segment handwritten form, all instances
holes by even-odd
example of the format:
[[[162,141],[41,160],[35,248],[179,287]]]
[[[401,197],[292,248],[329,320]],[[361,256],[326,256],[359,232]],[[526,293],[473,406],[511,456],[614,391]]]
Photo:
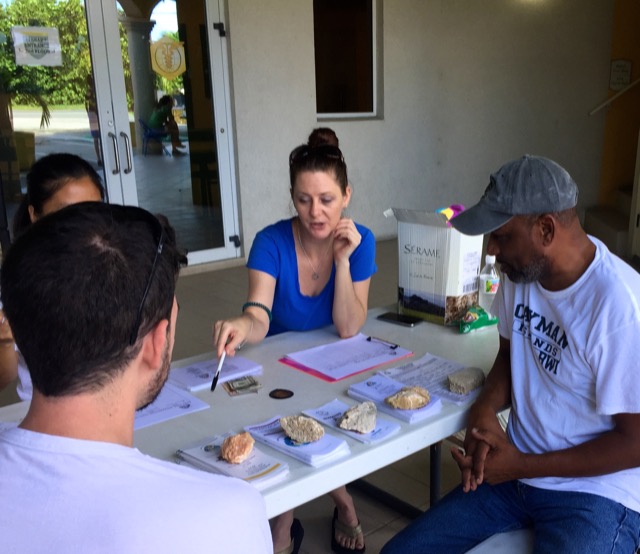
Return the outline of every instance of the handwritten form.
[[[361,333],[351,338],[342,340],[286,355],[279,361],[297,369],[307,372],[327,381],[334,382],[389,362],[393,362],[412,355],[412,352],[397,345],[375,337],[367,337]]]
[[[408,386],[421,386],[440,398],[458,405],[464,404],[474,399],[479,393],[481,389],[477,389],[465,395],[455,394],[448,389],[447,376],[467,366],[428,353],[421,358],[400,366],[384,370],[379,373]]]

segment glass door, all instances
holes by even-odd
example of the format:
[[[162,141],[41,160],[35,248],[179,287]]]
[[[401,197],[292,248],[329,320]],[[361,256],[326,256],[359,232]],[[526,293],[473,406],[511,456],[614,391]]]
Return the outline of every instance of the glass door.
[[[100,174],[104,169],[94,82],[94,69],[90,53],[85,7],[78,1],[61,1],[5,0],[0,5],[0,182],[3,202],[1,219],[3,237],[7,237],[14,213],[26,188],[25,175],[35,160],[53,152],[67,152],[77,154],[93,164]]]
[[[0,7],[0,41],[14,63],[0,62],[4,82],[6,64],[12,84],[7,93],[0,89],[1,167],[9,217],[14,203],[24,188],[24,174],[33,160],[53,151],[68,151],[82,156],[102,171],[110,202],[139,205],[155,213],[164,213],[174,225],[181,245],[188,250],[191,265],[239,256],[237,208],[228,85],[223,12],[217,0],[160,0],[149,14],[149,2],[141,0],[115,1],[86,0],[83,4],[75,0],[4,0]],[[42,56],[31,66],[20,66],[11,32],[18,28],[31,42],[47,40],[52,53],[59,40],[58,57],[45,66]],[[17,93],[14,84],[35,83],[39,100]],[[48,121],[41,127],[41,114],[51,113]],[[2,112],[2,98],[9,107]]]

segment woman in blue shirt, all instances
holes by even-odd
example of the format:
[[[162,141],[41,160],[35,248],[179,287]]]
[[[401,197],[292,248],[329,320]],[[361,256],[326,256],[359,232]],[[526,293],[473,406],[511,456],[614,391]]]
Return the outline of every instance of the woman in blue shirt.
[[[335,134],[331,129],[321,128],[312,132],[307,143],[294,149],[289,158],[291,196],[297,215],[269,226],[258,233],[253,243],[247,264],[249,271],[249,295],[241,316],[230,320],[215,322],[214,337],[219,357],[225,349],[230,356],[245,343],[257,343],[267,336],[282,332],[311,330],[333,324],[342,339],[358,333],[366,320],[371,276],[375,273],[375,238],[369,229],[342,216],[349,203],[352,193],[347,176],[347,168]],[[332,549],[336,552],[364,552],[364,539],[352,499],[344,486],[330,493],[336,505],[332,529]],[[275,552],[298,552],[303,531],[291,512],[280,515],[271,522]]]

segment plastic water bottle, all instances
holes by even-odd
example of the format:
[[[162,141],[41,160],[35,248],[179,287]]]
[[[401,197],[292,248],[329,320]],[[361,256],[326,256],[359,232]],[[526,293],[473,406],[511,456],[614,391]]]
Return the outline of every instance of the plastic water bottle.
[[[479,292],[478,305],[482,308],[489,314],[493,315],[491,312],[491,307],[499,287],[500,281],[500,277],[495,266],[495,256],[491,255],[486,255],[485,260],[485,265],[482,269],[479,276]]]

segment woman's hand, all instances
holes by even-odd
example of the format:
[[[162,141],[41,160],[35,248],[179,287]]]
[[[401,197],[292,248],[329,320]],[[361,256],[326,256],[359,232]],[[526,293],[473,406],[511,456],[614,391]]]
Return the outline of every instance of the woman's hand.
[[[249,315],[245,315],[229,320],[223,320],[215,322],[213,329],[213,341],[216,348],[217,358],[221,356],[223,351],[226,351],[227,355],[234,356],[236,351],[240,349],[249,338],[252,333],[254,324],[253,318]]]
[[[333,253],[334,261],[337,263],[341,261],[349,260],[349,258],[361,242],[361,236],[356,227],[352,219],[342,218],[338,223],[334,231]]]

